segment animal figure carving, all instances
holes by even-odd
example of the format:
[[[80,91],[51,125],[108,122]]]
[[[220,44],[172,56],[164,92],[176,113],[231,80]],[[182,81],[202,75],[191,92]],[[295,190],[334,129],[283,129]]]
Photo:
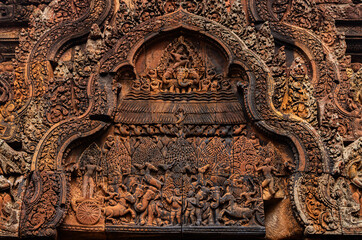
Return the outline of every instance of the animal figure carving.
[[[124,216],[128,214],[131,214],[131,221],[128,223],[133,224],[134,220],[136,216],[136,212],[132,209],[128,207],[127,206],[127,202],[125,201],[130,201],[128,202],[133,203],[135,202],[135,198],[129,193],[123,193],[120,195],[120,197],[118,193],[115,197],[118,201],[116,205],[110,206],[106,206],[104,209],[104,213],[106,217],[106,219],[119,218]]]
[[[147,219],[147,217],[151,218],[153,217],[153,213],[151,212],[152,208],[150,206],[149,208],[150,201],[154,199],[156,195],[156,190],[154,187],[150,186],[149,186],[147,190],[144,193],[142,197],[142,195],[138,195],[137,198],[137,200],[134,206],[135,206],[136,211],[141,213],[140,216],[140,224],[142,225],[146,224],[147,221],[148,225],[152,225],[152,222],[150,218],[148,222]]]
[[[230,193],[226,193],[219,202],[225,203],[223,202],[229,202],[226,208],[220,211],[219,218],[219,220],[222,220],[222,216],[226,215],[230,217],[242,220],[248,222],[253,216],[255,210],[248,208],[238,206],[238,205],[234,196]]]

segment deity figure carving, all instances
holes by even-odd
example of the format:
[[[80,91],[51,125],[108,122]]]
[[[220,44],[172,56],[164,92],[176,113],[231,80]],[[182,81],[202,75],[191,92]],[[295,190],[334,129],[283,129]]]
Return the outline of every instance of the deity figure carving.
[[[99,171],[97,172],[101,171],[101,167],[100,167],[96,165],[94,157],[90,156],[89,155],[87,162],[88,163],[84,163],[84,167],[81,167],[80,170],[84,171],[83,180],[82,193],[84,198],[93,198],[94,188],[95,190],[95,184],[94,179],[96,176],[96,172]]]
[[[220,75],[215,72],[215,70],[211,69],[206,70],[206,66],[201,59],[201,57],[193,45],[193,44],[181,36],[167,46],[162,57],[157,67],[153,69],[148,69],[144,75],[142,75],[140,80],[135,80],[133,87],[134,90],[144,90],[149,91],[154,94],[165,93],[184,93],[205,92],[212,91],[216,92],[220,90],[229,90],[230,84],[226,79],[222,79]]]
[[[101,217],[102,208],[100,204],[101,200],[98,193],[96,197],[95,194],[99,189],[99,184],[97,179],[102,171],[101,162],[102,151],[96,143],[92,143],[88,148],[84,150],[77,162],[72,165],[69,170],[76,173],[81,184],[79,188],[79,195],[74,196],[71,202],[72,209],[75,213],[77,221],[82,224],[89,225],[94,225],[98,223]],[[113,194],[112,197],[116,197]]]
[[[294,61],[290,67],[289,72],[289,76],[283,76],[279,78],[276,84],[276,95],[274,96],[279,96],[278,100],[274,102],[278,108],[279,107],[281,112],[287,113],[291,113],[306,120],[310,123],[315,125],[316,123],[317,117],[316,113],[317,109],[317,104],[316,100],[313,95],[313,88],[309,81],[308,73],[306,72],[306,68],[305,64],[301,58],[297,57]]]
[[[211,225],[220,225],[219,219],[220,219],[219,213],[220,215],[220,208],[219,210],[220,204],[220,197],[221,199],[220,192],[220,187],[218,186],[214,187],[211,187],[211,205],[210,203],[211,213],[209,223]]]

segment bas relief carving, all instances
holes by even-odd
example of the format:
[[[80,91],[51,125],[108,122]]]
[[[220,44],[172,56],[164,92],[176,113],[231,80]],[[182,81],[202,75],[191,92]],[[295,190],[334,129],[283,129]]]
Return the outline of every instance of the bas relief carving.
[[[99,234],[105,238],[115,233],[131,237],[141,233],[161,237],[188,235],[192,237],[216,235],[224,237],[232,235],[257,236],[272,239],[304,238],[309,235],[361,235],[362,178],[361,145],[362,126],[361,113],[361,64],[347,54],[349,34],[360,35],[359,28],[350,22],[349,33],[339,32],[338,25],[357,18],[362,4],[357,1],[265,0],[235,1],[215,0],[211,1],[107,0],[33,0],[29,1],[15,0],[0,2],[0,22],[14,26],[21,23],[24,29],[18,29],[18,46],[15,50],[13,61],[0,62],[0,237],[34,237],[67,238],[66,234],[75,233],[70,238]]]
[[[71,186],[72,210],[64,222],[65,226],[90,226],[102,227],[124,231],[138,231],[157,226],[159,232],[172,228],[176,231],[181,231],[180,226],[184,229],[206,229],[212,226],[225,227],[248,227],[248,231],[263,232],[264,221],[263,199],[280,198],[284,197],[283,189],[274,182],[275,173],[282,175],[270,162],[291,162],[292,158],[287,159],[276,152],[277,148],[271,143],[261,142],[246,121],[236,87],[240,78],[232,78],[225,72],[226,60],[219,49],[207,42],[194,42],[191,36],[181,35],[149,45],[146,51],[142,51],[136,54],[136,70],[126,75],[136,78],[124,81],[121,74],[117,74],[114,84],[120,83],[122,87],[112,125],[101,141],[91,143],[79,156],[70,157],[75,162],[65,163],[74,175],[74,182]]]

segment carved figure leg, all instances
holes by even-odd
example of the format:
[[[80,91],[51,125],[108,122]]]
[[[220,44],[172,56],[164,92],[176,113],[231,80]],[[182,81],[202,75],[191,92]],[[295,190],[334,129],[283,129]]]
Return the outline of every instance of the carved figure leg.
[[[89,198],[93,198],[94,188],[95,184],[93,179],[91,176],[89,179]]]
[[[83,198],[87,198],[87,192],[89,191],[87,191],[89,184],[89,178],[88,176],[84,176],[82,187],[82,194]]]
[[[129,208],[125,211],[124,215],[125,215],[129,213],[131,214],[131,219],[129,223],[131,224],[135,224],[136,212],[133,210]]]
[[[140,225],[144,225],[146,223],[147,209],[145,211],[141,213],[140,218]]]
[[[198,226],[200,226],[202,221],[202,210],[199,208],[197,208],[196,211],[196,219],[197,217],[196,224]]]
[[[191,213],[190,215],[191,223],[190,221],[191,225],[195,225],[196,221],[195,210],[194,208],[192,211],[191,209]]]
[[[220,211],[218,217],[218,221],[220,221],[225,213],[226,210],[224,209]]]
[[[136,218],[136,213],[133,209],[129,208],[126,210],[126,213],[130,213],[133,220],[134,219]]]
[[[176,214],[174,210],[171,210],[171,216],[170,220],[172,225],[176,225],[174,223],[174,219]]]
[[[189,222],[190,216],[190,212],[191,211],[187,210],[185,212],[185,224],[187,225],[191,224]]]
[[[208,224],[210,225],[214,225],[215,224],[214,220],[213,216],[214,218],[214,211],[212,208],[211,213],[210,215],[209,213],[208,220]]]
[[[178,224],[181,224],[181,209],[182,208],[178,209],[176,215]]]
[[[111,220],[109,219],[113,218],[113,214],[114,215],[112,210],[110,209],[105,208],[104,212],[106,217],[106,219]]]
[[[209,207],[205,209],[203,213],[203,224],[208,224],[206,223],[214,224],[214,222],[212,218],[212,215],[210,207]]]
[[[153,208],[154,203],[150,203],[148,207],[148,218],[147,225],[153,225],[154,217],[154,206]]]
[[[219,218],[219,214],[220,210],[217,208],[215,209],[214,210],[214,216],[213,216],[215,220],[215,224],[218,225],[220,225]]]
[[[265,179],[262,183],[262,188],[264,188],[268,187],[268,189],[271,195],[274,195],[275,194],[274,187],[274,182],[273,178],[267,178],[269,179]]]

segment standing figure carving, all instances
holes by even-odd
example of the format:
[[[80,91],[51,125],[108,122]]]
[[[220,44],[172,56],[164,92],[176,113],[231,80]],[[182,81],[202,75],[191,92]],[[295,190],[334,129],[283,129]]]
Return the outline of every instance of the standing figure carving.
[[[272,159],[268,157],[268,158],[265,159],[265,164],[261,166],[258,167],[254,166],[256,172],[261,172],[262,176],[263,174],[264,179],[262,183],[262,187],[267,190],[272,197],[275,193],[274,185],[274,181],[273,172],[277,172],[278,170],[273,166],[271,164]]]
[[[174,195],[170,197],[166,198],[166,200],[171,206],[171,223],[172,225],[176,225],[181,224],[181,218],[182,202],[182,198],[181,196],[180,189],[176,188],[174,191]]]

